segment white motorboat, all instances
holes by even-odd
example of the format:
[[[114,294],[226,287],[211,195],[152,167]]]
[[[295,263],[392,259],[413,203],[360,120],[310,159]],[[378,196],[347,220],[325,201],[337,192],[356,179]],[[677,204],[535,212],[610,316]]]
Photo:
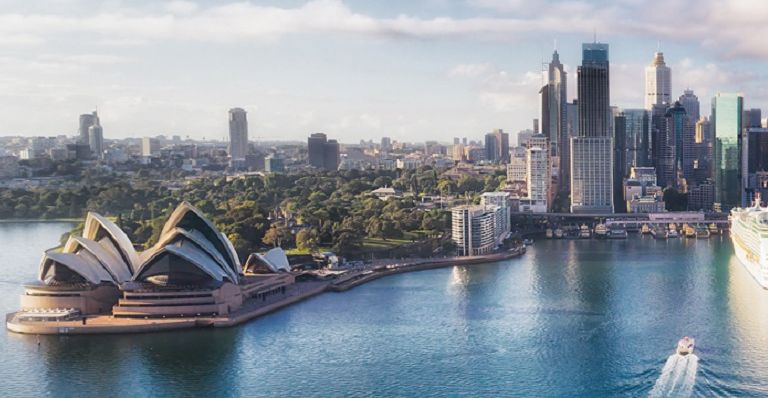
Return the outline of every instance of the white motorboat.
[[[676,350],[678,354],[684,356],[693,353],[695,345],[695,340],[691,337],[685,336],[678,341],[677,348]]]

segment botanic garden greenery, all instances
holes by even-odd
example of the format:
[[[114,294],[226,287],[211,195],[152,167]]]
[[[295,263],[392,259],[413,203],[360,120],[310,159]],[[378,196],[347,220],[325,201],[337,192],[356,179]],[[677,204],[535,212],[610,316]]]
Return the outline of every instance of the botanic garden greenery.
[[[185,200],[198,207],[232,240],[238,251],[242,254],[277,245],[287,248],[297,248],[308,251],[320,247],[330,248],[341,253],[350,253],[360,250],[365,239],[399,239],[439,235],[450,227],[450,214],[440,209],[427,210],[416,205],[422,195],[439,195],[473,196],[485,190],[496,190],[502,177],[462,177],[457,181],[441,178],[438,171],[426,167],[411,171],[344,171],[328,173],[320,172],[241,177],[228,181],[223,177],[190,179],[182,183],[169,184],[154,180],[144,174],[128,177],[114,175],[85,181],[76,188],[0,189],[0,219],[29,219],[82,218],[87,211],[95,211],[114,218],[137,244],[147,247],[156,241],[163,223],[175,206]],[[410,194],[402,198],[383,201],[370,195],[370,190],[387,185]]]

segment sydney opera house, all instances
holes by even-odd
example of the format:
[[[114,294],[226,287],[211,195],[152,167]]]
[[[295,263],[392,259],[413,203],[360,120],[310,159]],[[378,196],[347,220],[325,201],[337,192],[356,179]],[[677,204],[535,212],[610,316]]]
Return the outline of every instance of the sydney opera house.
[[[40,264],[39,281],[26,285],[21,300],[21,308],[8,323],[10,330],[25,331],[20,325],[59,322],[82,322],[107,319],[116,324],[119,320],[203,317],[219,317],[235,313],[245,305],[256,305],[275,295],[285,294],[295,281],[284,252],[278,248],[264,254],[252,254],[243,267],[229,238],[223,234],[193,206],[185,202],[175,209],[164,226],[157,243],[147,251],[137,252],[127,235],[114,223],[101,215],[88,213],[81,236],[71,236],[64,246],[45,252]]]

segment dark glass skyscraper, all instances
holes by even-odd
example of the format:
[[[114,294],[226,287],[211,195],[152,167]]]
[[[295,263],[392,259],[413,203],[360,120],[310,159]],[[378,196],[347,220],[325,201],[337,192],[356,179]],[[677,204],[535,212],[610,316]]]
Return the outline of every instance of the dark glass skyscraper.
[[[571,140],[571,211],[577,213],[595,212],[604,213],[613,212],[613,163],[612,114],[610,106],[608,43],[583,43],[583,54],[582,65],[578,67],[577,74],[578,100],[578,118],[579,122],[578,135]]]
[[[337,170],[340,162],[340,150],[338,142],[335,140],[328,140],[326,135],[323,133],[312,133],[308,139],[308,162],[310,166],[331,171]]]

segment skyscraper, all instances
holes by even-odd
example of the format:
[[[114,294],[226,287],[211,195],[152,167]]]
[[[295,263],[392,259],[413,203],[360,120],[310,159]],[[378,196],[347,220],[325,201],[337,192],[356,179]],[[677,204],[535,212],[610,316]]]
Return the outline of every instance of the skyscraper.
[[[88,129],[88,143],[92,153],[99,159],[103,159],[104,157],[103,130],[100,124],[100,120],[95,110],[92,115],[93,115],[93,123]]]
[[[583,43],[583,60],[577,71],[578,103],[578,114],[579,126],[578,135],[571,139],[571,211],[575,213],[584,212],[613,212],[613,144],[611,126],[612,114],[610,104],[608,43]]]
[[[548,65],[546,83],[541,90],[541,133],[545,135],[549,138],[551,156],[561,156],[560,153],[563,147],[567,146],[565,139],[566,125],[567,83],[567,75],[562,64],[559,59],[558,51],[554,51],[551,62]]]
[[[83,144],[88,144],[89,142],[88,130],[94,123],[94,114],[81,114],[79,117],[78,140],[78,143]]]
[[[645,109],[652,110],[653,105],[670,104],[671,100],[671,69],[665,64],[664,57],[662,52],[656,52],[651,65],[647,66],[645,70]]]
[[[533,212],[546,212],[549,207],[550,189],[551,180],[550,175],[549,156],[549,152],[546,147],[534,146],[526,149],[526,177],[528,194],[528,198]]]
[[[651,164],[649,160],[650,142],[649,132],[650,122],[648,112],[644,109],[625,109],[623,112],[626,124],[626,152],[627,150],[625,170],[628,174],[632,167],[646,167]]]
[[[745,127],[748,143],[747,160],[747,185],[745,189],[748,203],[752,201],[756,192],[760,193],[762,198],[768,198],[768,129],[759,127]]]
[[[694,94],[693,90],[688,89],[684,90],[684,94],[679,97],[678,101],[681,105],[685,109],[687,118],[692,121],[692,124],[694,124],[699,120],[700,116],[700,103],[698,97]]]
[[[485,143],[486,161],[498,163],[508,163],[510,158],[509,153],[509,135],[500,129],[497,129],[492,132],[485,135]]]
[[[237,164],[239,162],[244,163],[245,157],[248,151],[248,128],[246,111],[240,108],[233,108],[229,110],[229,146],[228,151],[233,164]]]
[[[745,205],[742,201],[743,194],[742,189],[741,163],[743,100],[742,95],[731,93],[719,93],[712,99],[712,124],[714,132],[714,163],[715,195],[716,208],[724,211],[740,204]]]
[[[338,142],[335,140],[328,140],[326,135],[323,133],[312,133],[308,139],[308,162],[310,166],[320,169],[331,171],[337,170],[339,165],[340,157],[340,150]]]
[[[614,118],[614,148],[613,195],[614,210],[621,213],[626,211],[626,207],[624,202],[623,183],[623,179],[629,175],[630,167],[628,164],[628,150],[627,117],[623,112],[618,114]]]
[[[673,106],[667,109],[665,116],[664,131],[659,133],[657,137],[659,141],[657,147],[656,159],[657,184],[663,188],[669,187],[678,188],[677,178],[678,174],[678,167],[682,162],[682,149],[681,145],[684,127],[686,122],[686,115],[685,110],[677,101]]]

